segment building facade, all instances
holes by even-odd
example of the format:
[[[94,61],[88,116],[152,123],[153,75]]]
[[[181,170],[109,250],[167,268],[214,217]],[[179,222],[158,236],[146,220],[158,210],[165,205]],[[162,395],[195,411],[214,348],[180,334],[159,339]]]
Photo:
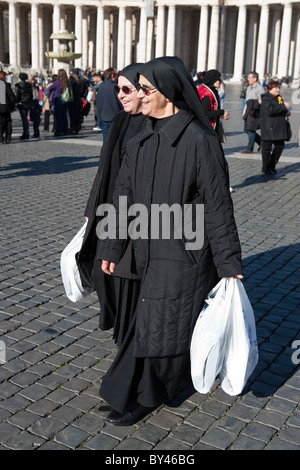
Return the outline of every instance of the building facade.
[[[44,55],[46,51],[57,50],[57,40],[49,40],[51,33],[66,30],[75,33],[77,39],[74,44],[75,51],[83,55],[75,61],[75,66],[103,70],[111,66],[120,69],[135,61],[143,62],[164,55],[176,55],[181,58],[190,70],[200,71],[216,68],[235,79],[239,79],[250,71],[255,69],[262,78],[268,71],[274,77],[291,76],[296,79],[300,77],[300,1],[292,0],[114,0],[34,0],[30,2],[26,0],[0,0],[0,60],[3,64],[21,67],[30,67],[35,71],[45,68],[53,68],[53,62]]]

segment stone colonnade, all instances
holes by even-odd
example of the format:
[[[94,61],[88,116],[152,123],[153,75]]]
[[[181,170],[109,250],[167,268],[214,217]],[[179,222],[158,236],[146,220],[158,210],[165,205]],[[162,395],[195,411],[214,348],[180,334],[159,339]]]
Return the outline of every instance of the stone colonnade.
[[[54,66],[45,56],[46,50],[56,50],[58,43],[49,39],[51,33],[66,29],[76,34],[75,51],[82,53],[81,59],[76,60],[74,65],[102,70],[112,66],[119,69],[135,61],[143,62],[164,55],[178,55],[185,63],[190,70],[200,71],[216,68],[238,80],[251,70],[256,70],[262,78],[268,71],[273,76],[287,76],[300,77],[300,2],[290,0],[274,3],[247,1],[221,1],[213,0],[211,6],[207,2],[183,1],[120,0],[115,2],[108,0],[84,0],[73,2],[69,0],[47,0],[31,2],[24,0],[9,0],[4,2],[0,0],[0,61],[7,64],[22,66],[31,66],[33,70]]]

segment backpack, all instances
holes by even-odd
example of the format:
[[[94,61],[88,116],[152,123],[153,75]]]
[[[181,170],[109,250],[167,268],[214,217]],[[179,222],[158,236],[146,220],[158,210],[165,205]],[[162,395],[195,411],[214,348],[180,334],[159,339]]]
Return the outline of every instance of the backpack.
[[[62,101],[65,102],[70,102],[74,101],[73,92],[72,88],[69,85],[63,92],[61,96]]]

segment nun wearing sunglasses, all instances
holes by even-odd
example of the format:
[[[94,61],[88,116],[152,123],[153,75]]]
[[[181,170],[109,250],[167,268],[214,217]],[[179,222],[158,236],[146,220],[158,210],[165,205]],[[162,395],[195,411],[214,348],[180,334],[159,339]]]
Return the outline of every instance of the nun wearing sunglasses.
[[[117,89],[118,97],[124,109],[115,115],[101,151],[98,170],[92,186],[85,211],[85,216],[88,222],[82,247],[77,260],[81,276],[89,287],[95,290],[99,299],[100,309],[99,325],[100,329],[105,330],[113,328],[113,336],[117,346],[122,343],[125,330],[125,312],[134,310],[139,293],[140,283],[131,268],[131,244],[130,242],[114,276],[108,276],[101,270],[101,261],[95,256],[101,242],[97,236],[96,229],[101,217],[96,216],[97,207],[102,204],[111,204],[116,180],[123,158],[128,140],[141,129],[146,118],[141,112],[141,100],[137,96],[136,82],[137,74],[143,64],[136,63],[128,66],[119,73]]]
[[[194,326],[208,293],[222,277],[233,277],[242,278],[241,251],[229,188],[228,168],[220,142],[203,110],[197,90],[188,71],[180,59],[176,57],[159,57],[145,64],[139,73],[138,94],[142,104],[142,113],[148,118],[141,131],[129,141],[119,174],[114,195],[114,204],[118,214],[120,197],[126,196],[130,204],[136,204],[147,208],[148,219],[151,234],[154,206],[182,207],[188,203],[194,209],[199,205],[203,206],[204,216],[202,222],[203,240],[197,247],[188,242],[190,237],[178,237],[175,230],[169,237],[163,237],[163,230],[155,237],[143,237],[133,240],[134,259],[137,273],[141,282],[139,299],[132,312],[128,312],[127,332],[115,358],[102,381],[99,395],[113,408],[106,418],[109,423],[119,426],[129,426],[144,418],[154,409],[175,399],[182,387],[191,385],[190,360],[190,342]],[[109,277],[114,277],[124,250],[124,240],[112,237],[103,240],[97,256],[102,260],[102,268]],[[174,217],[171,221],[174,229],[179,228]]]

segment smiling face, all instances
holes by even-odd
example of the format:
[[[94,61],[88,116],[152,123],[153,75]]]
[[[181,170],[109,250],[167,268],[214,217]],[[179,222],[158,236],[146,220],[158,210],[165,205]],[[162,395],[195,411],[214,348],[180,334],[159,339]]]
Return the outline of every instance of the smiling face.
[[[120,89],[118,94],[118,98],[121,102],[123,106],[124,110],[130,114],[139,114],[141,111],[141,100],[138,96],[138,91],[134,86],[128,79],[123,76],[119,76],[118,81],[118,85]],[[126,87],[129,89],[129,93],[127,95],[122,89],[122,87]]]
[[[140,89],[137,96],[141,99],[142,105],[142,114],[153,117],[159,119],[172,115],[178,111],[178,108],[177,108],[161,93],[142,75],[140,75],[139,80]]]

